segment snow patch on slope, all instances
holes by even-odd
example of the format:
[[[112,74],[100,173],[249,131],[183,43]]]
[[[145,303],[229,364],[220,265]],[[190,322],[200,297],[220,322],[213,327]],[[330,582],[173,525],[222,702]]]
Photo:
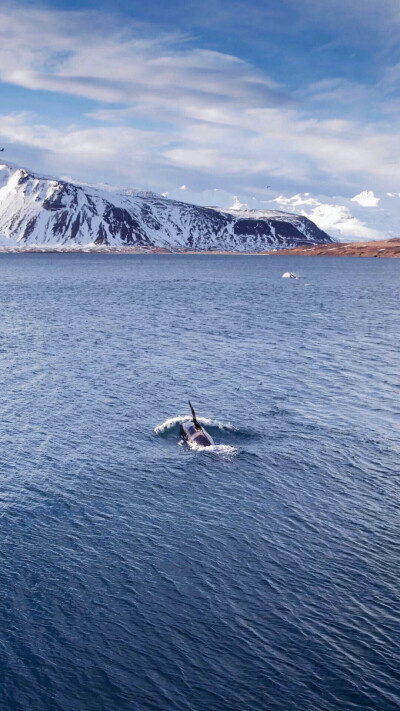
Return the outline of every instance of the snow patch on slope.
[[[73,246],[94,244],[108,246],[131,246],[216,250],[257,251],[330,241],[329,237],[306,217],[279,210],[218,209],[198,206],[166,198],[155,193],[130,189],[117,189],[110,186],[81,184],[42,177],[4,164],[0,169],[0,233],[13,242],[23,245],[60,245]]]
[[[365,189],[352,197],[319,195],[306,192],[294,195],[271,194],[271,189],[265,189],[264,194],[258,197],[236,196],[219,188],[198,192],[191,190],[187,187],[184,199],[200,205],[219,205],[221,210],[235,210],[235,214],[251,207],[260,210],[263,214],[278,209],[307,217],[338,241],[354,241],[388,239],[400,236],[400,192],[392,192],[376,195],[373,190]],[[169,190],[169,197],[176,197],[178,190]],[[252,214],[256,214],[252,209]]]

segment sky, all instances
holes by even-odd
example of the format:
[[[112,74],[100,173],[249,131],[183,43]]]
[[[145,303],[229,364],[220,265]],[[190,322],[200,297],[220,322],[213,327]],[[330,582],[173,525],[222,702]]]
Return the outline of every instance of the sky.
[[[358,236],[384,235],[382,206],[397,213],[400,189],[400,3],[397,0],[49,0],[48,2],[0,2],[0,145],[4,158],[42,174],[153,190],[175,198],[228,208],[232,204],[258,208],[273,206],[312,215],[340,232]],[[354,197],[372,191],[372,199]],[[341,232],[339,224],[356,220]]]

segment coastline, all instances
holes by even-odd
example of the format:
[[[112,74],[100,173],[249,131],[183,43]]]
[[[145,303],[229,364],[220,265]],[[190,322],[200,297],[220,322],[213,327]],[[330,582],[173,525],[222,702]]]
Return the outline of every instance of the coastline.
[[[75,246],[55,245],[49,246],[43,245],[17,246],[10,247],[0,246],[0,254],[56,253],[63,254],[134,254],[201,255],[261,256],[324,256],[400,258],[400,237],[388,240],[366,242],[334,243],[302,246],[277,250],[268,250],[256,252],[250,252],[227,250],[216,250],[170,249],[159,247],[129,246],[79,245]]]
[[[363,257],[396,258],[400,258],[400,238],[392,238],[394,239],[375,241],[327,244],[299,247],[264,253],[273,255],[308,256]]]

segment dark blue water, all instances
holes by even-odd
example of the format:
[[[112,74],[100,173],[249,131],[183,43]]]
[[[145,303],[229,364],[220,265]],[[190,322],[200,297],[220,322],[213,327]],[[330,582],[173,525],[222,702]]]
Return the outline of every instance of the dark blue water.
[[[400,706],[399,373],[400,260],[204,256],[2,255],[0,261],[1,450],[0,707],[9,711],[182,711],[306,711],[394,710]],[[189,396],[218,445],[210,451],[192,451],[179,443],[179,416],[187,414]],[[281,279],[287,269],[303,276],[297,280]]]

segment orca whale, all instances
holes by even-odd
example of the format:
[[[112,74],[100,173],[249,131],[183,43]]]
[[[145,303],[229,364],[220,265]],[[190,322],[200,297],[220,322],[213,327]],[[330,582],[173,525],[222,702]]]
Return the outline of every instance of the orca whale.
[[[189,400],[189,404],[192,414],[192,421],[182,422],[180,425],[180,431],[184,440],[191,444],[193,443],[200,446],[210,446],[215,444],[212,438],[204,429],[197,420],[194,410]]]

